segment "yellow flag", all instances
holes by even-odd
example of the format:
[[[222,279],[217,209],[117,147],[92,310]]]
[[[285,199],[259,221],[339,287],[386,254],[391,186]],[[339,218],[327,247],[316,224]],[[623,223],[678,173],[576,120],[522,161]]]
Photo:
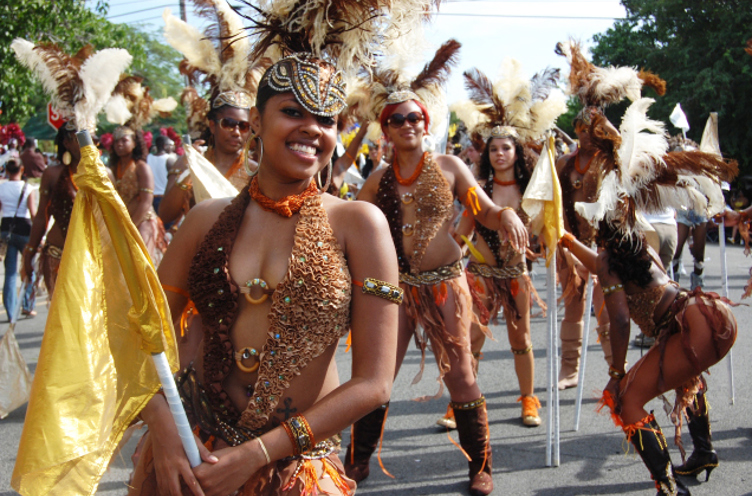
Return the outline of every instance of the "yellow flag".
[[[178,367],[176,343],[166,300],[145,246],[125,207],[108,178],[94,146],[81,148],[81,161],[74,179],[79,189],[74,205],[56,287],[48,317],[11,484],[21,495],[93,495],[124,430],[159,388],[159,381],[151,357],[152,353],[165,352],[174,372]]]
[[[546,267],[550,264],[558,243],[564,232],[562,201],[562,193],[556,169],[556,162],[554,152],[554,138],[550,136],[540,156],[523,197],[522,206],[531,219],[531,230],[534,235],[542,236],[544,242],[547,248]]]

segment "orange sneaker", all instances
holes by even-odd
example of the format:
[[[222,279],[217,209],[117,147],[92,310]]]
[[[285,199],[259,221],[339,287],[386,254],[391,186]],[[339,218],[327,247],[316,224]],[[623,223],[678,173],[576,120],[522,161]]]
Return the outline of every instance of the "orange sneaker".
[[[522,420],[524,425],[531,427],[538,427],[541,423],[541,419],[538,413],[538,408],[541,408],[541,404],[536,396],[532,395],[533,396],[522,396],[516,400],[522,403]]]

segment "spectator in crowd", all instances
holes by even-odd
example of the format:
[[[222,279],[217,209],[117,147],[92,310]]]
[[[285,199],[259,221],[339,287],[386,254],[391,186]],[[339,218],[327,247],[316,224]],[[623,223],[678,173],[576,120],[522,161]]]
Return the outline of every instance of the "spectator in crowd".
[[[45,156],[37,147],[37,142],[35,138],[31,137],[24,143],[20,157],[20,159],[24,169],[24,179],[35,178],[40,178],[47,166],[47,161]]]
[[[147,155],[147,162],[153,172],[154,180],[154,189],[153,206],[156,212],[164,194],[168,178],[168,171],[176,161],[176,157],[172,153],[174,150],[174,143],[168,136],[160,135],[155,139],[156,153]]]

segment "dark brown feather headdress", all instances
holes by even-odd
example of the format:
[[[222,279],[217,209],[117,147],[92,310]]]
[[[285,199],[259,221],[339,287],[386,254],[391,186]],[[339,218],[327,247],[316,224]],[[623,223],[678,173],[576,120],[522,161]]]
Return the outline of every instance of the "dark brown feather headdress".
[[[570,95],[577,95],[585,107],[593,106],[601,108],[622,101],[625,97],[634,102],[640,98],[643,85],[654,88],[659,95],[665,94],[666,88],[666,82],[656,75],[647,71],[638,71],[629,67],[597,67],[586,59],[578,42],[571,41],[558,43],[554,52],[565,57],[570,65],[569,86]]]
[[[67,54],[57,45],[46,43],[34,44],[18,37],[10,44],[18,60],[35,73],[42,83],[46,92],[50,95],[53,106],[69,122],[65,125],[72,130],[88,129],[93,135],[96,129],[96,116],[108,100],[121,72],[130,64],[132,58],[126,50],[113,48],[100,50],[95,53],[91,46],[86,46],[73,56]]]

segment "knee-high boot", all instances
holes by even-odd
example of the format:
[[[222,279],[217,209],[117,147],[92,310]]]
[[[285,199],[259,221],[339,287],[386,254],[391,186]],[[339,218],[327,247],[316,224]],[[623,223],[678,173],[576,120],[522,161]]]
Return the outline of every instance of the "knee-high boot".
[[[629,426],[625,429],[628,433],[629,441],[633,444],[649,471],[658,491],[656,496],[689,496],[690,492],[681,482],[675,478],[666,440],[652,413],[642,421],[639,426],[634,426],[633,434],[629,434]]]
[[[583,324],[582,321],[574,322],[563,320],[561,326],[561,367],[558,378],[558,389],[562,390],[577,386],[578,380],[578,374],[582,343]]]
[[[351,439],[345,457],[345,469],[346,475],[357,483],[359,483],[368,477],[370,472],[370,458],[375,450],[377,449],[387,414],[389,403],[387,403],[368,414],[353,424],[351,432]]]
[[[598,335],[599,341],[602,348],[604,354],[604,358],[609,366],[613,365],[612,364],[612,353],[610,337],[610,323],[597,326],[596,331]]]
[[[718,456],[711,443],[711,432],[709,418],[708,414],[709,410],[705,394],[701,391],[696,395],[694,412],[689,408],[685,409],[689,420],[688,421],[688,426],[691,437],[693,441],[694,448],[692,453],[683,465],[677,466],[675,470],[678,475],[696,475],[705,470],[707,481],[712,470],[719,465]]]
[[[474,496],[484,496],[489,494],[493,491],[492,468],[492,451],[490,445],[490,439],[485,399],[482,395],[478,400],[466,403],[451,403],[454,412],[461,445],[463,449],[471,459],[469,462],[470,494]]]

